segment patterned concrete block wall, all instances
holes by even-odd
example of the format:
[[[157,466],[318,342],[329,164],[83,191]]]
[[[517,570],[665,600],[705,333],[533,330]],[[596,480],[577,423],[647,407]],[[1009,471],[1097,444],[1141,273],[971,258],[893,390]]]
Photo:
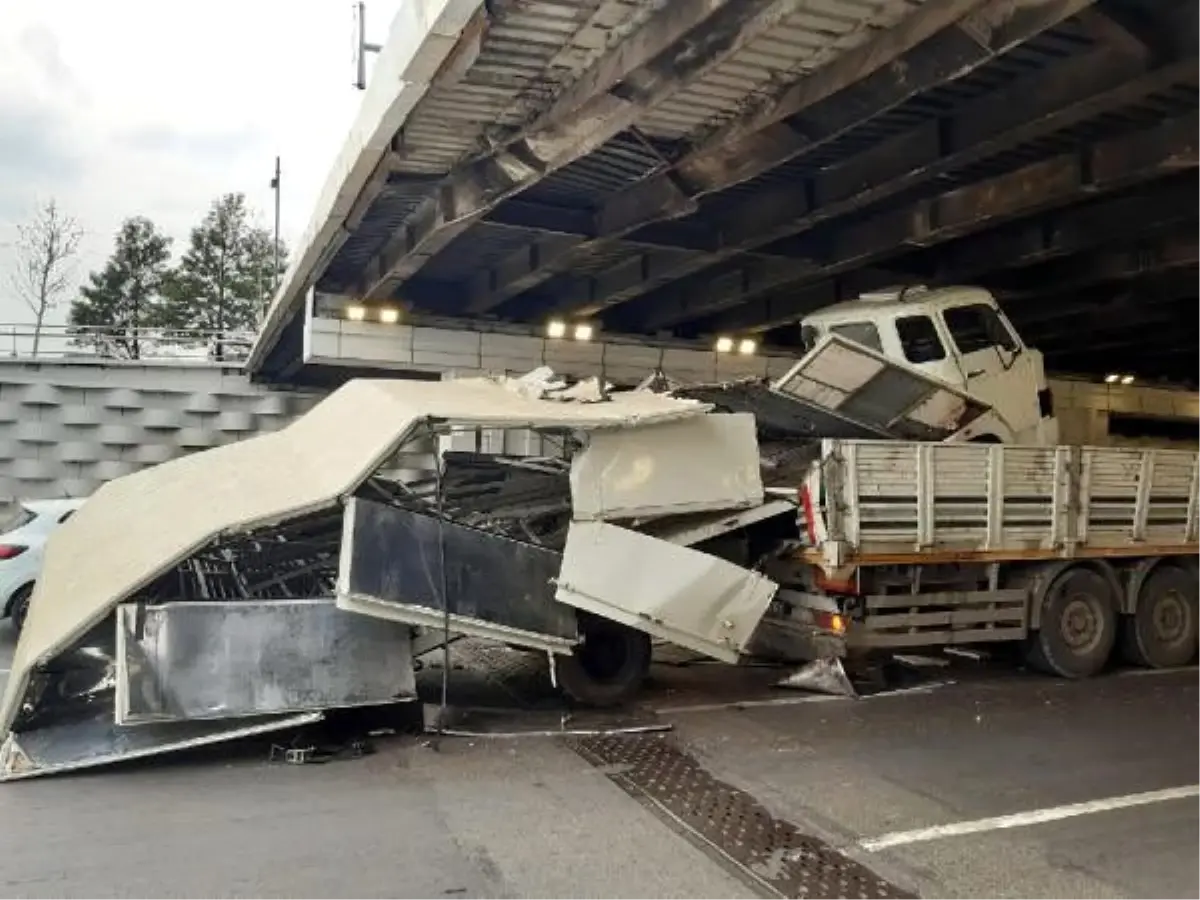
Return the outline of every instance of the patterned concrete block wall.
[[[0,501],[61,496],[85,496],[107,480],[189,453],[278,429],[312,406],[320,396],[274,391],[250,383],[237,369],[195,364],[54,361],[41,363],[0,359]]]

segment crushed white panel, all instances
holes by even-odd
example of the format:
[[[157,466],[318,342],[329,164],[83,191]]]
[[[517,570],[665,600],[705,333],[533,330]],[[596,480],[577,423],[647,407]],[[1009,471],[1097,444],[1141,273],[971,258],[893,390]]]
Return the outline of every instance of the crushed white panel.
[[[617,433],[593,432],[585,449],[573,458],[570,476],[574,519],[583,521],[663,516],[760,506],[763,494],[754,417],[749,413],[711,414],[672,423]]]
[[[892,433],[899,437],[934,441],[945,440],[992,410],[990,405],[912,366],[894,361],[871,349],[831,333],[822,338],[816,346],[772,385],[773,390],[827,410],[879,433]]]
[[[697,551],[603,522],[573,522],[569,528],[556,594],[559,601],[728,663],[737,662],[779,586],[763,575]]]
[[[440,382],[368,379],[350,381],[285,429],[161,464],[105,484],[50,538],[26,623],[16,648],[0,714],[0,734],[11,726],[33,667],[61,653],[134,593],[220,535],[268,526],[335,505],[432,422],[441,430],[457,427],[593,430],[654,424],[705,414],[710,406],[641,392],[622,392],[599,404],[528,399],[491,380],[482,378]]]

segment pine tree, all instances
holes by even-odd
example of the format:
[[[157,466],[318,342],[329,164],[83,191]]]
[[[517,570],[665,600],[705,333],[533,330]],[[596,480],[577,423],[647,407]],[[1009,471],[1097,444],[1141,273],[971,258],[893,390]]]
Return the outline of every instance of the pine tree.
[[[266,229],[252,227],[243,193],[226,194],[214,202],[200,225],[192,230],[189,246],[171,277],[164,307],[164,323],[173,329],[210,332],[219,346],[229,332],[255,330],[274,281],[274,257],[272,237]],[[280,252],[280,267],[286,265]]]
[[[115,238],[113,253],[100,271],[89,273],[89,283],[80,289],[80,298],[72,302],[68,320],[74,344],[96,348],[102,354],[134,359],[140,358],[144,340],[139,330],[159,324],[164,280],[169,268],[171,239],[160,232],[148,218],[134,216],[124,221]]]

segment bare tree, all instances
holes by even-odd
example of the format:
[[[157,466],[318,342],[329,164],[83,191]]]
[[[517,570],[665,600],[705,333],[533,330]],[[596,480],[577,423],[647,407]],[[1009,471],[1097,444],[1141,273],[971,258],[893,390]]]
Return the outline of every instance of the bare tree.
[[[75,219],[62,213],[53,198],[37,209],[29,222],[17,225],[18,237],[15,246],[17,260],[12,279],[15,292],[28,306],[35,316],[33,355],[37,356],[42,330],[47,312],[59,303],[72,286],[75,258],[82,235],[82,231]]]

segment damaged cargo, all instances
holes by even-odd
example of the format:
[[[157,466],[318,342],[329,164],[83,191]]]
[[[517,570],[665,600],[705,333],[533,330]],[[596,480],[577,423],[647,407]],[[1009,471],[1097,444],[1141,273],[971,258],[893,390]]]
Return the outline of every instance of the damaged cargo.
[[[1073,678],[1099,670],[1112,648],[1118,616],[1130,623],[1132,655],[1145,665],[1179,664],[1196,646],[1197,459],[1181,451],[1005,446],[970,441],[1003,430],[989,404],[913,368],[830,334],[779,380],[679,386],[660,376],[624,392],[595,379],[573,384],[542,368],[521,378],[350,381],[284,430],[147,469],[104,485],[51,539],[0,709],[0,779],[24,778],[315,723],[333,709],[400,705],[415,699],[414,659],[465,635],[547,654],[556,685],[581,703],[604,706],[628,700],[649,670],[654,639],[730,664],[755,656],[779,662],[818,661],[827,676],[843,657],[949,644],[1024,641],[1039,666]],[[539,455],[482,452],[483,433],[535,434]],[[1096,634],[1071,645],[1064,603],[1086,604]],[[1179,633],[1160,635],[1143,627],[1166,619],[1137,613],[1182,604]]]
[[[15,656],[1,711],[0,775],[15,778],[97,764],[311,722],[330,709],[414,700],[412,658],[459,634],[479,635],[558,655],[562,687],[592,702],[611,702],[635,687],[649,663],[648,628],[631,628],[562,602],[561,572],[579,495],[583,521],[597,523],[609,515],[627,522],[750,508],[763,502],[752,420],[732,415],[708,420],[708,404],[644,392],[613,393],[537,378],[442,381],[356,381],[345,385],[292,425],[279,432],[177,460],[106,484],[53,538]],[[571,459],[516,459],[437,451],[438,438],[469,429],[524,429],[560,436],[562,445],[585,447]],[[699,648],[712,648],[711,622],[673,622],[676,638]],[[713,442],[679,473],[671,465],[683,440]],[[624,447],[605,438],[608,431],[647,433],[663,432]],[[740,570],[762,604],[770,600],[762,575]],[[639,626],[648,610],[629,608]],[[721,599],[709,610],[723,616]]]

